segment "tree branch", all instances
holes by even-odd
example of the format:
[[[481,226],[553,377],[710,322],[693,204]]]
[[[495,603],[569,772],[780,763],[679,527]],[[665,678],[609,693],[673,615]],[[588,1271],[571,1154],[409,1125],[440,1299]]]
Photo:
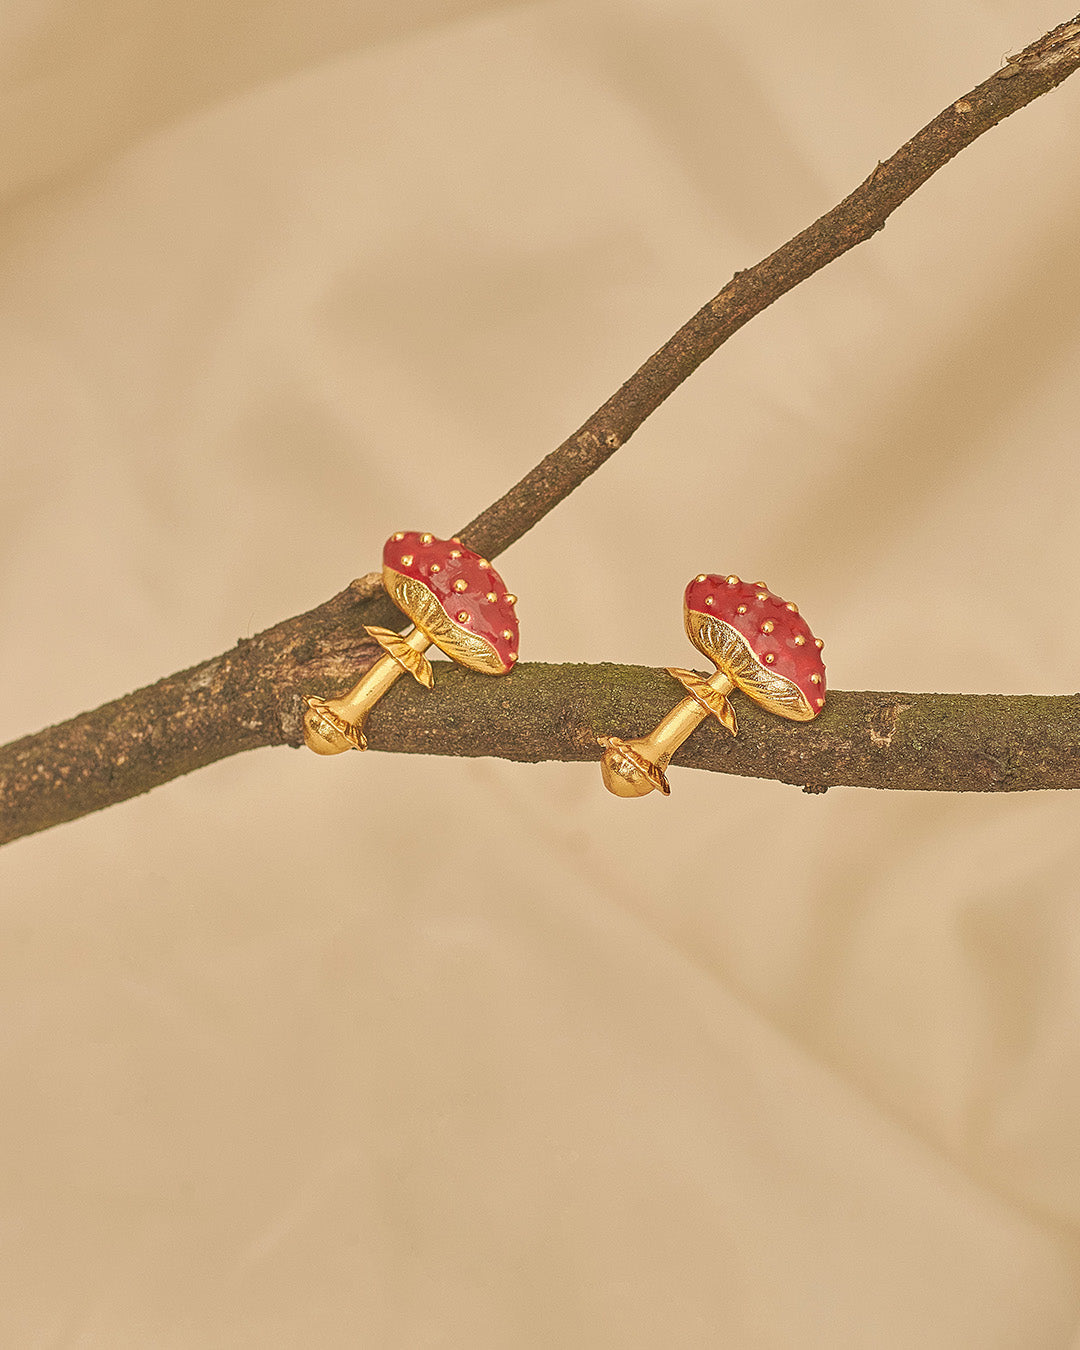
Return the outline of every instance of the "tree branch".
[[[774,779],[820,793],[833,786],[914,790],[991,792],[1080,787],[1080,695],[1024,696],[829,691],[826,709],[810,723],[793,723],[764,711],[739,693],[731,695],[737,706],[739,734],[733,737],[710,718],[679,749],[672,764],[741,776]],[[463,669],[439,662],[436,689],[431,694],[410,682],[377,704],[366,724],[374,745],[387,752],[495,757],[521,762],[593,761],[599,789],[599,734],[634,736],[647,733],[686,693],[666,671],[632,666],[523,664],[506,678],[478,680]]]
[[[265,745],[302,744],[298,688],[335,686],[374,656],[371,643],[346,644],[312,659],[303,621],[291,620],[220,657],[0,750],[0,844],[121,801],[214,761]],[[706,723],[679,750],[674,765],[787,782],[816,793],[837,785],[891,789],[989,792],[1080,787],[1080,696],[1022,696],[829,691],[826,710],[811,723],[792,723],[766,713],[738,694],[739,737]],[[373,749],[398,753],[496,757],[522,762],[600,760],[599,734],[643,735],[685,694],[666,672],[643,667],[523,664],[505,678],[483,678],[447,662],[437,662],[434,692],[402,679],[371,711],[365,726]]]
[[[62,724],[0,748],[0,844],[135,796],[203,765],[257,746],[301,743],[301,689],[341,690],[376,656],[362,625],[400,626],[400,617],[371,573],[314,610],[286,621],[208,661]],[[604,463],[690,374],[740,327],[793,287],[881,229],[889,215],[954,155],[999,122],[1060,83],[1080,66],[1080,14],[1009,59],[1002,69],[939,114],[837,206],[759,264],[738,274],[568,439],[460,533],[471,547],[493,558],[514,542]],[[991,790],[1080,786],[1080,710],[1073,698],[937,695],[845,694],[832,691],[822,718],[796,728],[753,711],[740,712],[744,733],[734,742],[701,729],[679,755],[681,763],[804,784],[814,791],[835,784],[904,788]],[[524,666],[498,682],[442,671],[436,697],[396,688],[368,719],[373,747],[406,752],[503,755],[520,759],[598,759],[594,733],[643,731],[671,706],[669,677],[637,668]]]

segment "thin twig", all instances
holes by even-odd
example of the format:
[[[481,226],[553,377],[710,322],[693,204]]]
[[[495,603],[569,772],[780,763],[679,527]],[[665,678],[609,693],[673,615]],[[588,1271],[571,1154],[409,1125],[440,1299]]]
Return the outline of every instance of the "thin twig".
[[[300,743],[300,690],[344,688],[375,655],[363,624],[400,625],[400,618],[371,573],[312,611],[281,623],[220,656],[64,723],[0,748],[0,844],[123,801],[206,764],[258,746]],[[804,279],[881,229],[888,216],[954,155],[999,122],[1060,83],[1080,66],[1080,14],[1009,59],[1002,69],[945,109],[836,207],[759,264],[737,275],[625,383],[585,424],[459,534],[475,549],[493,558],[514,542],[604,463],[690,374],[742,325]],[[780,778],[818,789],[834,784],[978,790],[1080,786],[1073,764],[1080,736],[1071,699],[871,694],[833,694],[825,717],[798,730],[749,717],[737,742],[723,742],[699,732],[684,748],[680,762],[697,764],[708,746],[722,747],[721,760],[699,766]],[[473,729],[459,744],[440,699],[426,704],[414,725],[389,718],[408,696],[397,688],[369,720],[373,745],[392,750],[578,759],[597,756],[591,732],[642,730],[642,714],[659,709],[664,676],[602,665],[587,675],[590,702],[578,703],[568,682],[542,700],[523,699],[510,741],[499,749],[488,724],[455,718]],[[869,760],[856,754],[870,717],[903,706],[906,728],[917,728],[909,767],[898,771],[900,742],[879,727]],[[497,683],[502,699],[528,688],[530,666]],[[470,677],[461,699],[479,705],[492,682]],[[536,756],[523,754],[527,730],[538,746]],[[449,670],[442,678],[451,694],[459,673]],[[944,724],[930,735],[943,697]],[[583,667],[562,667],[561,680]],[[949,735],[948,720],[963,732]]]
[[[976,88],[956,100],[866,178],[848,197],[757,265],[739,273],[652,356],[577,431],[459,533],[468,544],[488,556],[498,556],[610,458],[675,389],[744,324],[804,280],[883,228],[888,217],[941,167],[982,134],[1062,81],[1080,66],[1080,14],[1027,47]]]

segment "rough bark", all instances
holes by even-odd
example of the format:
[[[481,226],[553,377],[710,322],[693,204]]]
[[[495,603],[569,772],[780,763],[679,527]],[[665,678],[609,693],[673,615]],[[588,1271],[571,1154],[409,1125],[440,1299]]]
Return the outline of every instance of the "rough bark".
[[[379,654],[370,641],[312,638],[301,615],[238,645],[230,652],[0,750],[0,844],[141,794],[187,772],[242,751],[275,745],[301,746],[301,689],[333,690],[352,680],[358,666]],[[709,722],[698,729],[677,753],[672,765],[778,780],[817,793],[836,786],[915,790],[999,792],[1080,787],[1080,695],[1026,696],[829,691],[826,710],[811,723],[792,723],[760,710],[737,693],[738,738]],[[684,694],[683,688],[662,670],[632,666],[523,664],[507,677],[487,678],[439,660],[433,692],[403,677],[372,711],[365,726],[372,752],[500,758],[522,762],[599,760],[598,735],[644,735]]]

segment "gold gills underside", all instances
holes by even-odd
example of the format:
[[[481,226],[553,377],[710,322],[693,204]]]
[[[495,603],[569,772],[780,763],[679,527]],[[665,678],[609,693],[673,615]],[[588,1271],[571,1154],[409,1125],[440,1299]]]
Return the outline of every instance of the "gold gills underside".
[[[692,611],[686,611],[686,629],[692,643],[725,671],[736,685],[767,710],[792,720],[803,721],[813,719],[815,711],[794,683],[760,663],[750,649],[746,641],[732,626],[721,620]]]
[[[446,654],[466,667],[486,674],[499,675],[506,673],[506,668],[493,646],[481,637],[463,628],[450,618],[438,600],[423,583],[403,575],[388,567],[383,567],[383,583],[394,603]]]

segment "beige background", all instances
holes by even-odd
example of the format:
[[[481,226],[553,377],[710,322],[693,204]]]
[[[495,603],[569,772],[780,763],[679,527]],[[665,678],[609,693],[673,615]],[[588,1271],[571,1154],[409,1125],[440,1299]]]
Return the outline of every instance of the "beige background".
[[[1062,1347],[1080,1344],[1080,903],[1074,795],[986,798],[795,789],[674,769],[672,799],[616,802],[590,767],[354,755],[328,762],[282,749],[236,759],[0,854],[0,1343],[7,1347],[477,1347]],[[527,470],[725,281],[829,207],[942,107],[1067,13],[1045,0],[925,0],[751,5],[700,0],[501,4],[471,0],[151,4],[14,0],[0,11],[0,642],[0,739],[13,738],[191,663],[323,598],[375,563],[391,529],[455,530]],[[520,603],[525,658],[688,663],[679,596],[698,569],[758,574],[810,617],[837,688],[1062,692],[1078,688],[1077,427],[1080,414],[1080,78],[984,137],[894,216],[884,233],[761,316],[671,400],[605,469],[499,562]]]

